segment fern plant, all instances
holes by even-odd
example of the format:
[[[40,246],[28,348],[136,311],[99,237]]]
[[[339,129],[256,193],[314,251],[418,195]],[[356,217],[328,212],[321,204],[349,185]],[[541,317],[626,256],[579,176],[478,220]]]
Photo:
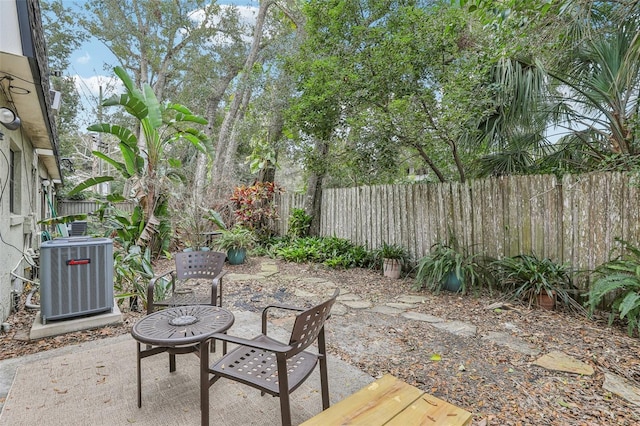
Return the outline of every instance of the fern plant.
[[[640,248],[620,239],[615,239],[620,245],[620,254],[611,260],[599,266],[595,272],[596,278],[588,294],[588,301],[589,311],[592,315],[596,308],[607,296],[612,295],[614,298],[610,305],[609,325],[611,325],[616,316],[627,321],[627,332],[631,337],[636,329],[640,335]]]

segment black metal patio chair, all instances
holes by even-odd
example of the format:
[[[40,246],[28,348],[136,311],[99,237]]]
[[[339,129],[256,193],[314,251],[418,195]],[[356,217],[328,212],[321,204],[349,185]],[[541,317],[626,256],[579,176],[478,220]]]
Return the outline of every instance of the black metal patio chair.
[[[280,305],[268,305],[262,312],[262,333],[252,339],[245,339],[219,333],[212,336],[212,338],[240,345],[209,367],[208,373],[213,375],[209,380],[209,387],[222,377],[246,384],[260,390],[262,396],[266,393],[280,398],[282,426],[291,426],[290,393],[297,389],[310,375],[319,362],[322,400],[323,409],[329,408],[329,399],[328,378],[324,326],[339,293],[337,289],[332,297],[320,304],[309,309]],[[300,312],[295,319],[288,343],[284,343],[267,336],[267,323],[269,309],[281,309]],[[306,349],[317,341],[317,351],[307,351]]]
[[[176,269],[153,278],[149,283],[147,290],[147,313],[153,313],[156,307],[162,306],[205,305],[222,306],[222,297],[223,293],[222,280],[225,273],[223,268],[226,257],[225,253],[210,251],[193,251],[191,252],[179,252],[174,255]],[[190,279],[209,279],[211,286],[210,295],[198,295],[184,284]],[[168,281],[168,287],[161,291],[157,288],[160,282]],[[163,297],[159,300],[155,300],[160,292]]]

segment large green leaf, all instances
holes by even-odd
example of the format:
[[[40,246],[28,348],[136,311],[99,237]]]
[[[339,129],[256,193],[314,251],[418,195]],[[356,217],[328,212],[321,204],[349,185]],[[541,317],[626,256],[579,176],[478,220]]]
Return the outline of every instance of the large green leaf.
[[[92,151],[93,155],[112,165],[115,168],[126,178],[131,177],[126,168],[124,164],[114,159],[99,151]]]
[[[69,197],[78,193],[86,189],[101,183],[112,181],[115,179],[110,176],[100,176],[98,177],[94,177],[90,178],[79,184],[70,191],[67,196]]]
[[[137,147],[137,139],[133,133],[128,129],[118,125],[114,125],[106,123],[98,123],[100,124],[95,124],[88,127],[87,130],[92,131],[111,134],[117,137],[121,141],[132,147]]]
[[[138,173],[136,160],[138,156],[127,144],[121,143],[120,148],[124,161],[125,166],[128,174],[132,177]]]
[[[119,77],[125,86],[126,90],[130,92],[136,91],[133,82],[128,74],[124,69],[124,68],[120,66],[116,66],[114,69],[114,73]]]
[[[153,90],[149,84],[145,84],[143,88],[144,92],[144,96],[146,105],[148,109],[148,117],[149,122],[154,129],[157,129],[161,127],[163,123],[162,120],[162,116],[160,104]]]
[[[84,220],[87,218],[87,214],[78,214],[72,215],[60,216],[51,218],[43,219],[37,223],[49,226],[58,224],[63,223],[69,223],[80,220]]]
[[[620,314],[620,318],[624,320],[625,316],[631,312],[635,311],[637,317],[638,312],[639,314],[638,310],[640,310],[640,293],[629,292],[625,297],[619,307]]]
[[[186,132],[184,132],[176,135],[176,139],[183,138],[191,142],[194,147],[203,153],[207,153],[207,146],[204,141],[208,141],[206,137],[202,138],[200,135],[196,135]]]
[[[148,107],[142,99],[137,97],[134,95],[127,93],[126,94],[116,95],[113,96],[103,102],[103,106],[118,106],[116,105],[124,106],[127,112],[139,120],[146,118],[149,113]]]
[[[199,124],[205,125],[209,122],[205,118],[193,114],[186,106],[179,104],[174,103],[170,103],[165,107],[169,110],[173,110],[177,112],[175,119],[175,122],[191,122]]]
[[[126,200],[121,194],[112,193],[112,194],[107,195],[106,200],[112,203],[115,203],[122,202]]]

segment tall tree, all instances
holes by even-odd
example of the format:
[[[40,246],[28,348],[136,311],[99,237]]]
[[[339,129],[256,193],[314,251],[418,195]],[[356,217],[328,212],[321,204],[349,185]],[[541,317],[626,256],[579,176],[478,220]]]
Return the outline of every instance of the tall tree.
[[[212,183],[216,186],[215,197],[222,198],[229,195],[236,169],[236,156],[240,142],[238,138],[239,130],[236,126],[244,115],[251,99],[257,77],[262,73],[261,68],[267,59],[262,54],[268,46],[272,44],[280,38],[288,36],[292,32],[291,25],[282,24],[293,22],[295,31],[299,32],[303,30],[304,22],[299,12],[295,1],[279,2],[272,0],[265,0],[260,3],[249,49],[241,71],[235,84],[235,89],[220,128],[216,149],[216,155],[212,168]],[[273,6],[278,6],[274,11]]]
[[[88,32],[108,47],[121,64],[123,68],[132,74],[136,85],[150,84],[159,100],[165,99],[168,86],[183,77],[188,65],[189,56],[218,36],[226,34],[228,30],[223,26],[227,21],[219,18],[221,14],[221,8],[217,3],[200,0],[158,1],[122,0],[91,0],[84,5],[86,13],[80,22]]]
[[[628,2],[567,1],[559,5],[553,16],[549,17],[547,9],[533,11],[544,18],[538,17],[537,22],[552,21],[557,39],[546,45],[556,54],[550,55],[535,51],[525,56],[522,52],[506,51],[496,60],[492,81],[497,89],[495,99],[496,108],[479,124],[482,130],[480,142],[492,144],[494,153],[482,160],[484,173],[498,173],[503,170],[519,173],[543,171],[582,171],[605,167],[628,167],[640,150],[638,142],[638,91],[640,87],[640,40],[638,34],[638,11]],[[491,20],[501,27],[508,26],[503,17],[483,10],[483,19]],[[553,142],[547,138],[560,128],[563,135]],[[512,137],[528,128],[529,137],[522,139]],[[528,156],[528,161],[513,160]],[[509,163],[517,167],[506,167]]]
[[[293,68],[299,77],[299,97],[294,100],[292,116],[303,134],[301,140],[314,142],[316,148],[310,160],[319,163],[312,169],[326,172],[325,165],[336,164],[344,170],[351,169],[351,175],[371,178],[367,183],[388,182],[406,174],[406,169],[425,169],[430,180],[466,179],[466,165],[471,159],[480,155],[481,151],[466,149],[459,141],[464,129],[461,124],[483,115],[490,93],[482,88],[488,64],[482,61],[491,47],[490,39],[468,12],[434,2],[404,0],[392,1],[375,0],[351,1],[310,1],[305,9],[308,19],[306,40]],[[319,198],[311,195],[314,185],[309,185],[309,200]]]

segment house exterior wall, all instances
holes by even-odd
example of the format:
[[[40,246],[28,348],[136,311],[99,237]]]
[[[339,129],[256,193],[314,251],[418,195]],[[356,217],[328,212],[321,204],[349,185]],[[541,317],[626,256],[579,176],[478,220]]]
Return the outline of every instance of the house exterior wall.
[[[9,108],[21,119],[21,124],[14,131],[0,123],[0,320],[5,321],[14,306],[14,295],[20,296],[26,283],[33,278],[37,271],[31,267],[39,249],[41,227],[37,222],[42,219],[51,216],[44,189],[50,192],[49,197],[53,199],[54,183],[60,183],[62,179],[57,153],[57,134],[50,100],[47,59],[38,0],[2,1],[3,12],[0,16],[0,25],[2,32],[0,39],[0,107]],[[10,90],[10,86],[19,86],[22,90],[18,92]],[[49,182],[49,186],[45,187],[42,182]]]
[[[22,48],[18,20],[18,15],[16,3],[12,1],[2,1],[2,13],[0,13],[0,28],[2,28],[2,37],[0,37],[0,51],[21,55],[22,53]]]
[[[11,291],[21,289],[22,281],[14,279],[11,274],[17,266],[16,272],[20,275],[24,275],[24,267],[21,263],[23,253],[31,247],[33,236],[37,233],[35,221],[39,220],[42,203],[38,193],[39,177],[42,172],[42,167],[38,165],[38,159],[30,142],[19,129],[12,131],[2,128],[0,130],[4,135],[0,143],[0,235],[2,239],[0,243],[0,306],[0,317],[4,320],[10,312],[12,300]],[[12,184],[14,207],[12,211],[10,201]],[[11,182],[11,161],[14,162],[13,178],[15,182]]]

